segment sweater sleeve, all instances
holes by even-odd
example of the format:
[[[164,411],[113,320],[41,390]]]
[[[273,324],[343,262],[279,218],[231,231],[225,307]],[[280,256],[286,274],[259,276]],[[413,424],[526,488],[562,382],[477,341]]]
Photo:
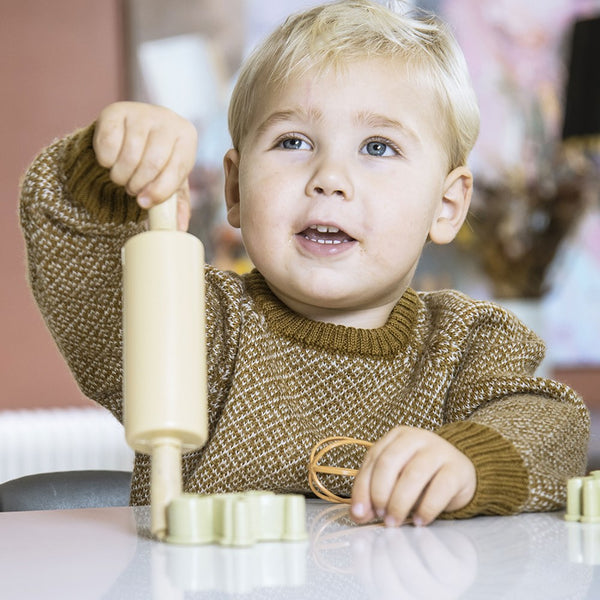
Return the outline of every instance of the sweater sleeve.
[[[28,278],[37,304],[52,335],[84,394],[107,408],[121,420],[121,272],[120,253],[124,240],[144,228],[142,212],[124,190],[111,183],[107,171],[96,162],[92,146],[93,125],[52,144],[38,156],[25,175],[21,188],[20,221],[26,244]]]
[[[461,342],[448,352],[455,355],[453,379],[447,397],[444,424],[437,432],[471,459],[476,469],[478,481],[475,496],[467,507],[449,516],[466,517],[478,514],[508,514],[517,512],[555,510],[564,506],[566,495],[566,480],[585,471],[590,419],[588,411],[581,398],[567,386],[534,374],[544,355],[544,343],[508,311],[490,303],[472,303],[460,319],[455,320],[456,326],[465,330],[452,337]]]

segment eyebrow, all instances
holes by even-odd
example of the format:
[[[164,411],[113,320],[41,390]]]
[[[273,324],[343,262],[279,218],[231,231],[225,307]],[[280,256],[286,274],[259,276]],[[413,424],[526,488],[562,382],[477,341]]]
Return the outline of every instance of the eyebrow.
[[[416,141],[419,141],[419,137],[416,132],[402,122],[396,120],[380,114],[369,112],[360,112],[354,117],[354,122],[358,125],[366,124],[370,127],[376,128],[393,129],[397,130]]]
[[[272,126],[280,122],[285,122],[293,120],[306,121],[319,121],[322,117],[322,113],[320,110],[312,108],[306,111],[302,106],[287,110],[279,111],[272,113],[257,127],[256,131],[257,135],[261,135]]]

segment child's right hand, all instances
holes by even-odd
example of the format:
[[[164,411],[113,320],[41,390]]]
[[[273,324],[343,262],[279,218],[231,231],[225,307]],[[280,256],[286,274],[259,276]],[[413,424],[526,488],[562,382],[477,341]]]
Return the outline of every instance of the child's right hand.
[[[174,194],[178,193],[178,228],[186,230],[189,222],[190,208],[188,177],[195,163],[197,144],[197,132],[192,123],[166,108],[137,102],[117,102],[104,108],[98,117],[93,142],[93,147],[99,164],[110,170],[110,177],[113,182],[124,187],[130,195],[136,196],[141,208],[149,208],[164,201]]]

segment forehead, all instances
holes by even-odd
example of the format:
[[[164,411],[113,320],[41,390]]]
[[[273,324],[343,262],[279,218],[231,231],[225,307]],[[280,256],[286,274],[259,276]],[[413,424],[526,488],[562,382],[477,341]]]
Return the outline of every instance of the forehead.
[[[349,123],[360,121],[376,125],[386,120],[400,123],[420,137],[427,137],[437,134],[439,128],[436,122],[440,120],[438,97],[426,80],[402,61],[378,58],[353,61],[335,69],[331,68],[321,69],[313,68],[304,73],[294,75],[281,84],[264,86],[256,101],[250,132],[258,133],[271,123],[284,121],[286,117],[311,121],[326,120],[340,122],[344,120]]]

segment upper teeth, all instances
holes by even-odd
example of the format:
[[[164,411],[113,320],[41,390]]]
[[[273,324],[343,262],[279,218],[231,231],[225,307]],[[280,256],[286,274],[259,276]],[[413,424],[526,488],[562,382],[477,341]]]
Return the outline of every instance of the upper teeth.
[[[325,225],[311,225],[310,228],[316,230],[321,233],[338,233],[339,229],[337,227]]]

